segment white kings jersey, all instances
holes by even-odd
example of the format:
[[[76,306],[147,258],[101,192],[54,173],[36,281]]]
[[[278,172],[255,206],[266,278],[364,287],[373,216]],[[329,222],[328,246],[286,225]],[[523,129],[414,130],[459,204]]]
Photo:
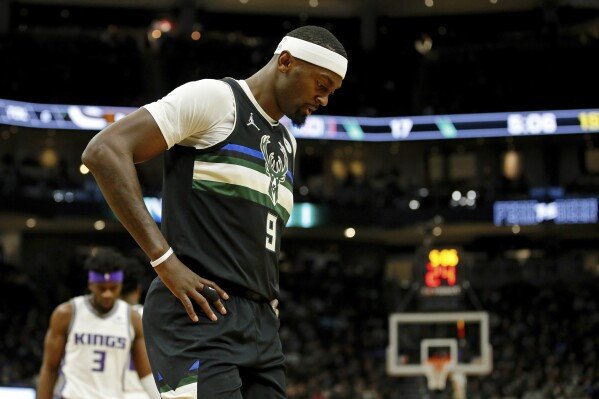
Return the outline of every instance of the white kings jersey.
[[[130,352],[134,331],[130,318],[130,307],[125,301],[117,300],[111,310],[105,314],[98,313],[93,307],[88,296],[79,296],[71,300],[73,308],[73,314],[66,344],[62,370],[65,380],[65,385],[60,395],[66,399],[122,399],[125,373],[129,365]]]
[[[149,397],[141,384],[139,377],[135,369],[133,361],[130,358],[128,370],[126,371],[124,387],[125,392],[124,399],[149,399]],[[142,316],[143,314],[143,306],[139,304],[130,306]]]

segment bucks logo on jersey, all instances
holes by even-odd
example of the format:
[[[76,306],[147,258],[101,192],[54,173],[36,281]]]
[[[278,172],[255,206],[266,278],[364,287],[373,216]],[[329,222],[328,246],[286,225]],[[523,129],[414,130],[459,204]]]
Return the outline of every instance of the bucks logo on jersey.
[[[278,202],[279,190],[279,184],[285,182],[287,171],[288,173],[288,159],[285,147],[279,141],[278,143],[282,157],[274,153],[268,151],[268,145],[270,142],[270,137],[267,135],[263,135],[261,139],[260,148],[265,160],[265,170],[270,180],[269,183],[268,194],[274,206],[276,206]]]
[[[289,218],[293,204],[292,184],[293,180],[292,172],[289,168],[292,161],[289,150],[285,151],[288,146],[291,150],[291,144],[285,143],[285,139],[279,139],[271,143],[269,134],[256,137],[258,149],[230,143],[213,152],[207,153],[199,153],[195,157],[192,188],[225,196],[244,199],[265,207],[281,218],[285,224]]]

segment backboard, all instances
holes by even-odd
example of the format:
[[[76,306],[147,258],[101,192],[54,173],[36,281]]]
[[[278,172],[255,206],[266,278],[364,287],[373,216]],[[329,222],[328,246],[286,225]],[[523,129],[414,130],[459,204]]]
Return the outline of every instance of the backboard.
[[[387,373],[392,376],[430,376],[431,362],[440,358],[447,358],[447,372],[468,375],[483,375],[492,372],[492,347],[489,340],[489,318],[486,312],[440,312],[436,313],[398,313],[389,315],[389,345],[387,349]]]

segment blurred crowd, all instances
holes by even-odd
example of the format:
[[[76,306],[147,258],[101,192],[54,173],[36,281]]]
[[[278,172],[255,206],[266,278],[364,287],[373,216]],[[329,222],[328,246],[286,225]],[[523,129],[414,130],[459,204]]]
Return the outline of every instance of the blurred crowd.
[[[428,393],[425,378],[389,378],[385,372],[385,349],[388,344],[387,325],[388,313],[397,311],[397,302],[406,292],[406,288],[386,279],[376,256],[347,258],[336,248],[319,251],[305,249],[283,258],[281,265],[281,320],[280,334],[287,359],[289,399],[397,399],[426,398],[449,399],[453,397],[449,383],[444,392]],[[483,308],[491,313],[491,328],[490,334],[494,355],[494,370],[490,376],[468,378],[467,388],[468,398],[478,399],[509,398],[534,399],[590,399],[599,396],[598,341],[599,315],[595,293],[598,278],[589,276],[586,282],[574,285],[557,283],[541,287],[527,282],[512,283],[496,288],[477,287]],[[1,264],[0,287],[10,301],[2,301],[0,308],[0,385],[34,386],[41,359],[43,339],[50,313],[56,304],[84,291],[84,274],[73,273],[77,270],[75,259],[70,272],[40,273],[35,276],[27,275],[6,263]]]
[[[297,204],[306,202],[326,205],[333,209],[351,209],[372,210],[445,212],[449,210],[484,210],[476,214],[471,211],[469,217],[491,218],[485,208],[491,208],[496,200],[534,199],[547,202],[560,198],[596,196],[599,191],[599,150],[599,139],[588,136],[536,138],[523,143],[518,151],[497,149],[508,146],[503,139],[490,139],[482,143],[459,143],[445,142],[431,146],[426,143],[412,143],[404,148],[396,143],[385,144],[365,143],[316,143],[305,141],[300,143],[293,195]],[[81,165],[80,157],[85,145],[94,133],[78,132],[75,137],[71,133],[40,132],[24,129],[0,127],[0,133],[6,133],[6,148],[0,147],[0,203],[8,209],[25,211],[34,202],[38,211],[60,203],[71,205],[69,214],[86,214],[90,210],[84,205],[99,207],[104,201],[92,176]],[[145,196],[161,197],[162,181],[162,164],[160,157],[136,167]],[[512,154],[516,159],[516,167],[506,162]],[[78,144],[71,144],[76,137]],[[548,158],[545,153],[554,153]]]
[[[0,74],[0,86],[3,98],[23,101],[56,104],[106,105],[119,105],[139,103],[142,95],[141,56],[132,37],[125,35],[114,35],[108,30],[99,34],[90,34],[69,29],[55,30],[31,31],[24,33],[13,33],[6,36],[0,36],[0,52],[5,73]]]
[[[182,83],[203,78],[248,77],[268,60],[282,35],[299,25],[320,24],[332,30],[346,46],[350,59],[350,70],[343,86],[343,95],[335,96],[326,112],[333,115],[374,116],[410,115],[578,108],[594,106],[593,90],[582,90],[591,80],[597,65],[590,57],[599,47],[594,25],[583,22],[592,17],[593,11],[563,9],[556,10],[560,26],[551,25],[537,10],[518,14],[484,14],[476,18],[452,17],[423,19],[377,18],[375,28],[368,33],[355,28],[362,23],[358,18],[332,19],[255,16],[251,27],[245,15],[206,15],[206,20],[197,24],[197,41],[184,32],[164,32],[159,39],[153,39],[147,30],[134,25],[144,23],[134,19],[128,23],[108,23],[103,27],[85,28],[83,15],[79,17],[79,26],[75,20],[61,19],[62,26],[52,26],[42,18],[36,24],[24,17],[17,28],[0,37],[0,55],[6,73],[0,74],[0,91],[3,98],[43,103],[139,106],[164,95]],[[389,62],[390,51],[401,62]]]

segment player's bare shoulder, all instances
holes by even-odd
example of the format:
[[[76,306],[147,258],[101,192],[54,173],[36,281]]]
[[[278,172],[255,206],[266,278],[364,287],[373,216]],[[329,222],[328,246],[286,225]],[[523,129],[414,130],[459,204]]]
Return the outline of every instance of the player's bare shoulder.
[[[142,317],[138,310],[137,310],[132,306],[128,306],[129,308],[131,324],[133,326],[135,333],[136,337],[141,336],[143,336],[142,323]]]
[[[53,315],[55,315],[59,317],[71,317],[73,314],[73,305],[72,301],[69,300],[58,305],[53,312]]]
[[[73,304],[70,300],[66,302],[62,303],[56,307],[52,314],[50,323],[52,328],[61,331],[66,331],[71,321],[74,312],[73,308]]]

